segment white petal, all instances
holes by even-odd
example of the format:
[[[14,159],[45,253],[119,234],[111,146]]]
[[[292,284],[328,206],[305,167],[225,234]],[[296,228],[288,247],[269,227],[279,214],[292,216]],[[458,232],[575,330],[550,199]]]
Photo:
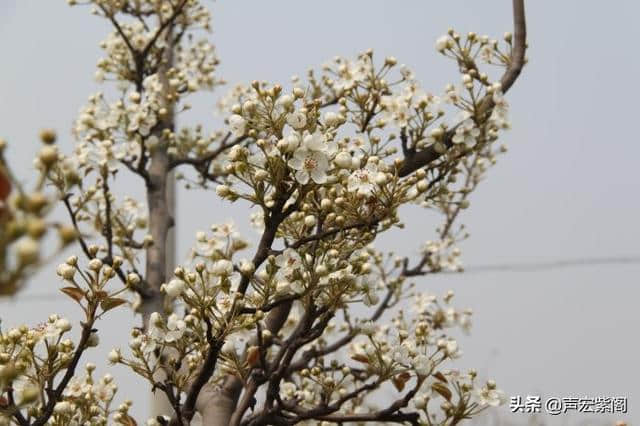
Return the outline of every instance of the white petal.
[[[304,184],[308,183],[309,179],[309,174],[304,170],[298,170],[295,175],[298,182],[304,185]]]

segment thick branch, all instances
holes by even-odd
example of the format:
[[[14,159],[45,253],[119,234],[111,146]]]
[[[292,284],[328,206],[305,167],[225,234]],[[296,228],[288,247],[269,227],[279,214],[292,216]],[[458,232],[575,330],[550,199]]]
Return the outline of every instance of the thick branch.
[[[168,207],[167,192],[170,177],[169,160],[166,145],[162,144],[151,153],[147,185],[147,198],[149,213],[149,231],[154,242],[147,249],[145,278],[148,286],[147,290],[153,296],[142,300],[141,309],[145,326],[152,312],[163,312],[164,301],[159,287],[166,281],[167,241],[169,230],[174,224]],[[170,28],[167,33],[167,46],[163,63],[159,70],[160,81],[164,88],[168,88],[167,73],[173,63],[174,40],[173,40]],[[167,112],[151,132],[163,141],[163,134],[165,129],[173,130],[175,125],[174,118],[174,111],[170,101],[165,100]],[[165,23],[174,21],[175,15]],[[156,35],[160,34],[161,30],[157,31]]]
[[[514,37],[513,47],[511,57],[511,61],[506,71],[501,80],[502,89],[503,93],[509,90],[520,74],[525,63],[526,39],[526,22],[525,15],[524,0],[513,0]]]

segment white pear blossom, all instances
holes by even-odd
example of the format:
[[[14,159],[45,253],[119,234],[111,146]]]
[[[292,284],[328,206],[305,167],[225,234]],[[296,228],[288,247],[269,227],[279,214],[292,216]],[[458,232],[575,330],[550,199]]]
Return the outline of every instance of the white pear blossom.
[[[169,343],[174,342],[181,338],[186,328],[186,324],[183,319],[179,318],[176,314],[172,314],[168,317],[167,324],[167,331],[164,337],[164,341]]]
[[[406,127],[409,123],[410,115],[409,102],[405,94],[400,96],[384,96],[381,100],[381,104],[384,108],[386,118],[400,128]]]
[[[352,157],[350,153],[345,151],[340,151],[336,156],[334,159],[334,162],[336,166],[343,169],[347,169],[351,168],[352,164]]]
[[[329,161],[327,155],[321,151],[316,151],[305,148],[297,148],[293,156],[288,162],[289,166],[296,171],[295,176],[296,180],[303,185],[308,183],[310,179],[317,184],[321,184],[327,182],[327,172],[329,168]]]
[[[287,123],[293,128],[297,130],[301,130],[306,126],[307,122],[306,115],[299,111],[295,111],[287,115]]]
[[[378,173],[378,166],[372,162],[368,162],[364,168],[358,169],[352,172],[348,179],[348,190],[360,193],[361,194],[368,195],[372,193],[375,187],[375,180]]]
[[[240,137],[244,135],[246,131],[246,120],[241,116],[237,114],[234,114],[229,117],[229,123],[231,130],[236,137]]]
[[[214,262],[209,271],[216,276],[227,276],[233,274],[233,263],[226,259],[221,259]]]
[[[425,377],[432,373],[434,366],[434,362],[427,356],[423,354],[419,354],[412,360],[413,366],[417,374],[421,376]]]
[[[472,148],[476,143],[477,139],[480,135],[480,130],[476,126],[474,122],[470,117],[461,123],[456,129],[455,133],[451,141],[456,144],[462,144],[468,148]]]
[[[278,255],[275,260],[276,264],[280,269],[280,273],[284,276],[290,276],[291,274],[302,266],[302,260],[299,254],[293,249],[289,248],[284,250],[282,254]]]
[[[506,401],[506,397],[503,391],[498,389],[492,389],[486,386],[479,389],[474,389],[474,395],[476,396],[478,403],[482,406],[489,406],[496,407],[502,405]]]

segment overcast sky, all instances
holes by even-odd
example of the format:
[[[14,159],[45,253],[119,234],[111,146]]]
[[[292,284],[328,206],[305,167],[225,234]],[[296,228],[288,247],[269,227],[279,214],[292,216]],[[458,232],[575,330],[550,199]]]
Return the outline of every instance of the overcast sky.
[[[527,2],[530,62],[509,95],[513,128],[504,138],[510,149],[475,194],[463,220],[473,235],[462,247],[466,265],[517,263],[608,257],[640,257],[638,220],[640,213],[638,166],[640,147],[637,134],[640,64],[638,53],[640,3],[632,1],[598,2],[568,0]],[[523,272],[485,272],[440,276],[420,280],[420,287],[440,294],[451,287],[457,293],[457,305],[475,310],[474,331],[460,342],[466,355],[457,362],[461,368],[475,367],[498,382],[508,395],[533,395],[567,397],[625,396],[629,398],[628,420],[640,424],[638,277],[640,264],[586,266]],[[210,1],[214,17],[214,39],[222,62],[219,74],[231,83],[261,80],[288,82],[291,74],[303,75],[309,66],[317,67],[335,55],[352,56],[372,46],[380,57],[393,55],[413,69],[425,89],[440,93],[446,82],[459,80],[454,65],[433,51],[434,40],[449,28],[498,36],[511,29],[510,0],[466,1],[263,1]],[[101,53],[97,45],[109,28],[84,7],[69,8],[63,0],[2,0],[0,4],[0,133],[10,143],[9,157],[22,175],[27,177],[37,148],[37,130],[48,126],[59,130],[62,149],[69,153],[72,143],[70,125],[88,96],[99,89],[92,76]],[[76,317],[73,306],[61,298],[36,298],[55,292],[58,283],[53,264],[31,282],[22,299],[0,301],[0,315],[4,325],[39,322],[51,311]],[[184,257],[196,231],[233,217],[244,231],[243,206],[219,205],[214,198],[182,191],[178,199],[179,259]],[[420,209],[405,209],[406,229],[384,238],[377,246],[413,256],[421,243],[432,236],[437,223]],[[100,363],[111,346],[126,346],[131,317],[124,313],[98,325],[105,346],[87,357]],[[214,128],[213,104],[222,91],[197,98],[190,119]],[[141,384],[119,368],[112,370],[120,385],[122,398],[141,394]],[[586,414],[545,419],[550,424],[593,424],[604,421]],[[146,416],[147,400],[135,398],[137,415]],[[512,415],[504,408],[505,419],[523,424],[526,415]]]

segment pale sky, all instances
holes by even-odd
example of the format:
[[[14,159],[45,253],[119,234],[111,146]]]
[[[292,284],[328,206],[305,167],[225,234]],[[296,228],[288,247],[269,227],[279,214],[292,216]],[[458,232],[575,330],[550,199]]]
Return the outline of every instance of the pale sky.
[[[462,245],[464,264],[473,265],[534,262],[607,257],[640,257],[638,220],[640,213],[638,162],[640,151],[636,130],[640,60],[637,54],[639,4],[633,1],[601,2],[568,1],[527,1],[530,62],[509,95],[513,128],[503,139],[510,148],[475,194],[462,219],[472,236]],[[476,367],[482,375],[494,378],[508,395],[573,397],[628,396],[629,414],[618,417],[640,425],[640,369],[638,264],[600,265],[522,272],[488,272],[428,277],[417,281],[423,289],[440,294],[450,288],[456,291],[457,306],[473,308],[475,316],[472,334],[459,340],[465,354],[456,364],[461,368]],[[353,56],[371,46],[379,57],[393,55],[413,69],[425,89],[438,93],[448,81],[460,81],[454,64],[434,52],[434,40],[451,26],[461,32],[473,31],[498,37],[511,29],[510,0],[404,1],[222,1],[208,2],[213,12],[214,39],[222,62],[219,74],[232,84],[256,79],[288,83],[290,76],[318,66],[336,55]],[[57,128],[64,152],[71,151],[70,125],[88,96],[99,89],[92,76],[101,53],[97,45],[109,28],[84,7],[69,8],[63,0],[2,0],[0,8],[0,135],[10,142],[9,157],[21,175],[28,176],[40,127]],[[245,205],[218,204],[210,195],[180,191],[178,218],[178,259],[184,259],[196,231],[233,217],[246,236],[256,237],[241,218],[246,217]],[[77,317],[73,306],[62,298],[37,298],[54,293],[59,283],[52,264],[30,282],[29,288],[16,299],[0,301],[2,326],[37,323],[53,312]],[[421,242],[432,237],[437,221],[420,209],[405,209],[406,230],[387,235],[376,246],[414,257]],[[86,357],[100,364],[111,346],[126,347],[131,316],[122,313],[99,325],[103,346]],[[146,419],[147,403],[141,384],[120,367],[112,370],[120,386],[120,398],[133,398],[139,420]],[[197,97],[191,119],[214,129],[219,122],[211,112],[223,89]],[[550,425],[603,424],[604,419],[586,413],[543,419]],[[528,416],[511,414],[507,407],[500,412],[509,423],[525,424]],[[136,181],[123,181],[128,188]]]

